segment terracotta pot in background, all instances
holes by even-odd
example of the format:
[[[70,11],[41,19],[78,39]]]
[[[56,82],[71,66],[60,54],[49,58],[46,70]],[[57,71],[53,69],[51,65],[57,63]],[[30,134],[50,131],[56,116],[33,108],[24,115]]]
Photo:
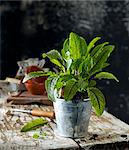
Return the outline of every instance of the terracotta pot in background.
[[[29,93],[36,95],[45,95],[46,94],[45,85],[45,81],[47,78],[46,77],[42,77],[42,82],[38,82],[34,79],[30,80],[25,83],[25,86]]]
[[[36,95],[45,95],[46,94],[45,85],[45,80],[48,78],[46,77],[37,77],[39,78],[34,78],[30,80],[28,80],[25,84],[25,86],[29,93]],[[42,69],[36,66],[30,66],[28,67],[27,67],[25,71],[27,74],[31,72],[38,71],[42,71]]]

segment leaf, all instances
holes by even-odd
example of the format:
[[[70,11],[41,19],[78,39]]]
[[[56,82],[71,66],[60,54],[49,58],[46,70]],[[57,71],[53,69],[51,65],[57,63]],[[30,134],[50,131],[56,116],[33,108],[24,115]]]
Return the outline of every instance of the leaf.
[[[66,57],[65,62],[66,60],[66,66],[68,72],[71,66],[72,62],[72,60],[70,54],[70,52],[68,50],[65,55]]]
[[[90,81],[88,86],[91,87],[92,87],[96,85],[96,81],[94,80],[92,80]]]
[[[81,80],[80,78],[77,84],[78,88],[79,93],[80,92],[85,91],[87,89],[88,85],[88,80],[85,80],[81,78]]]
[[[70,68],[72,64],[72,59],[68,59],[66,62],[67,71],[69,71]]]
[[[98,45],[92,50],[90,55],[95,59],[98,55],[103,49],[104,46],[108,44],[109,44],[109,42],[105,42],[103,43]]]
[[[64,72],[65,72],[65,68],[59,61],[55,59],[51,59],[51,62],[55,64]]]
[[[59,52],[56,50],[52,50],[46,53],[44,53],[42,54],[43,58],[48,57],[52,63],[53,63],[59,67],[64,71],[65,71],[65,69],[63,65],[63,59]]]
[[[93,60],[90,56],[89,54],[88,57],[81,63],[80,63],[78,67],[79,67],[79,72],[81,73],[82,72],[84,74],[88,74],[90,70],[93,66]],[[81,60],[82,62],[82,59]]]
[[[66,86],[64,88],[64,96],[65,100],[72,100],[72,99],[75,95],[77,91],[84,90],[85,87],[86,89],[87,83],[87,82],[82,79],[79,79],[78,81],[73,78],[71,80],[67,81]]]
[[[108,63],[104,63],[102,69],[107,67],[111,64]]]
[[[66,64],[65,64],[67,69],[67,73],[68,72],[71,66],[72,62],[71,56],[69,50],[69,39],[67,39],[64,41],[63,48],[61,51],[62,56],[63,58],[66,62]]]
[[[95,63],[91,69],[90,71],[90,75],[92,75],[99,71],[102,71],[100,70],[104,67],[103,66],[107,60],[107,59],[110,55],[113,50],[114,50],[114,46],[112,45],[107,45],[109,46],[105,46],[103,50],[98,56],[95,61]]]
[[[73,59],[74,60],[79,59],[81,56],[81,43],[80,45],[81,41],[80,43],[80,37],[76,34],[72,32],[70,33],[69,42],[69,49],[71,56]]]
[[[94,47],[96,42],[102,38],[99,37],[97,37],[93,39],[89,44],[87,48],[87,49],[86,58],[87,56],[90,52],[90,50]]]
[[[120,81],[111,73],[105,72],[102,72],[98,73],[95,77],[95,78],[100,79],[113,79],[117,81],[118,82]]]
[[[92,105],[95,111],[98,116],[102,115],[103,112],[105,108],[105,99],[103,94],[98,88],[92,87],[93,88],[88,88],[87,93],[88,91],[88,95],[90,99]]]
[[[40,126],[43,126],[49,122],[47,120],[42,118],[38,118],[38,119],[33,120],[29,122],[25,125],[22,127],[21,132],[26,132],[31,130],[35,130],[34,129]]]
[[[66,54],[68,50],[69,52],[69,39],[66,39],[63,44],[63,49],[61,51],[62,57],[65,59],[67,59],[67,55]]]
[[[82,62],[82,58],[78,59],[77,59],[73,62],[71,67],[73,71],[74,70],[75,72],[75,70],[79,70],[79,67]]]
[[[34,139],[38,139],[39,138],[39,134],[38,133],[34,133],[33,136]]]
[[[41,77],[46,76],[48,76],[54,74],[54,73],[50,71],[48,72],[41,71],[38,71],[34,72],[30,72],[29,74],[25,74],[25,76],[22,82],[23,83],[24,83],[29,80],[33,78]]]
[[[84,56],[86,55],[87,49],[87,44],[84,38],[82,37],[80,37],[80,45],[81,49],[80,47],[81,53],[81,55]]]
[[[72,79],[66,82],[66,86],[64,88],[64,99],[67,100],[71,100],[74,96],[76,93],[78,89],[77,85],[77,81],[73,78]]]
[[[61,75],[57,81],[55,88],[59,89],[66,85],[66,82],[74,77],[71,75],[65,74],[67,75]]]
[[[52,76],[48,77],[48,78],[45,82],[45,86],[47,93],[48,98],[52,101],[55,101],[55,87],[57,82],[59,78],[59,77],[57,74],[56,76]]]
[[[55,59],[61,62],[63,61],[62,57],[58,51],[56,50],[50,50],[49,52],[45,53],[42,54],[43,58],[48,57],[50,59]]]

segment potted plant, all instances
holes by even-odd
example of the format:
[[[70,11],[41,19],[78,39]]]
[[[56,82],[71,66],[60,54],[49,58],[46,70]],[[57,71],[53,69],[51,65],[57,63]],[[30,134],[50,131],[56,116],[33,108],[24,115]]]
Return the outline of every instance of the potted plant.
[[[95,79],[115,79],[118,83],[118,79],[112,74],[108,72],[102,72],[102,68],[103,69],[108,66],[107,60],[111,53],[114,49],[114,46],[109,44],[108,42],[100,43],[102,44],[95,45],[98,40],[100,40],[100,36],[95,38],[88,44],[86,42],[84,38],[80,36],[75,33],[71,32],[68,38],[64,42],[63,47],[60,54],[57,50],[52,50],[48,52],[43,54],[43,58],[48,57],[52,63],[54,63],[59,69],[57,73],[49,71],[48,73],[41,72],[43,71],[35,72],[31,73],[24,77],[24,83],[29,79],[36,77],[43,76],[48,76],[45,84],[48,96],[48,98],[54,102],[54,106],[57,125],[57,133],[62,136],[75,138],[78,137],[83,137],[86,135],[92,106],[98,116],[102,115],[105,107],[105,99],[103,93],[97,88]]]

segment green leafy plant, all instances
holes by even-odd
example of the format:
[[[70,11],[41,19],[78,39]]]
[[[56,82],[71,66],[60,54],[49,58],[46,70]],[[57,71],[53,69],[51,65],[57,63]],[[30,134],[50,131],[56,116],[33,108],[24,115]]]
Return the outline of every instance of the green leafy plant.
[[[114,45],[109,45],[108,41],[97,45],[96,42],[102,38],[98,37],[97,37],[92,40],[89,44],[87,44],[84,38],[80,36],[75,33],[71,32],[68,38],[64,41],[63,46],[63,47],[60,54],[58,50],[52,50],[46,53],[43,53],[43,58],[49,58],[52,63],[56,65],[59,69],[58,73],[52,72],[45,73],[40,71],[38,72],[33,72],[25,76],[24,81],[25,82],[29,79],[42,76],[48,76],[48,79],[46,81],[46,89],[50,100],[55,101],[56,96],[57,97],[61,97],[65,99],[67,101],[76,99],[80,99],[81,100],[85,98],[89,97],[91,103],[95,111],[98,116],[102,114],[104,110],[105,106],[105,99],[103,94],[96,86],[96,81],[94,80],[101,79],[113,79],[117,81],[118,83],[118,79],[112,74],[108,72],[102,72],[102,69],[108,66],[107,60],[110,55],[114,49]]]

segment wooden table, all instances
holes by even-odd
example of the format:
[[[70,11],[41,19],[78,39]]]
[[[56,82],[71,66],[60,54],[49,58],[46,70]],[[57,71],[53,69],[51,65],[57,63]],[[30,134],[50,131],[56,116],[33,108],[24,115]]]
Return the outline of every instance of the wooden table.
[[[46,119],[50,122],[49,123],[50,126],[47,125],[40,128],[34,131],[23,133],[20,132],[21,127],[27,122],[33,119],[37,118],[38,117],[33,117],[30,115],[23,113],[17,113],[11,116],[12,115],[5,115],[4,119],[0,121],[0,150],[9,150],[13,149],[18,150],[41,150],[46,149],[44,150],[51,149],[100,149],[119,149],[117,148],[124,150],[124,149],[128,150],[129,148],[129,125],[128,125],[106,112],[104,112],[104,113],[101,117],[97,117],[93,112],[90,121],[90,123],[87,137],[79,139],[62,138],[62,137],[55,136],[54,133],[53,129],[55,128],[56,124],[55,125],[55,120],[53,121],[48,118]],[[50,110],[54,109],[50,106],[36,105],[17,105],[16,108],[21,108],[28,109],[36,107],[36,108],[50,111]],[[38,139],[34,139],[33,136],[34,133],[40,133],[38,132],[46,133],[46,136],[42,137]]]

